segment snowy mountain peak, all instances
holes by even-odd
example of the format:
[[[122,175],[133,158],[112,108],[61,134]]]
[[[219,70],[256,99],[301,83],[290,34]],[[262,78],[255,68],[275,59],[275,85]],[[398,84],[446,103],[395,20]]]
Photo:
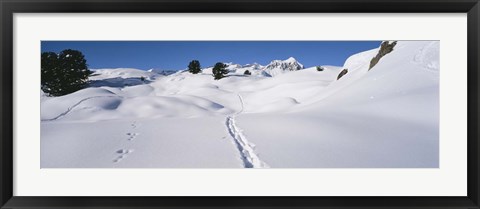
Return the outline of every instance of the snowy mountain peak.
[[[261,65],[255,62],[256,63],[250,64],[246,64],[241,67],[244,68],[249,68],[255,70],[260,70],[264,68],[265,67]]]
[[[275,76],[279,74],[282,74],[289,71],[295,71],[300,70],[304,68],[305,67],[294,58],[292,57],[287,58],[289,59],[283,60],[274,60],[264,68],[265,72],[271,76]]]
[[[241,68],[242,66],[243,65],[233,63],[231,62],[227,63],[223,63],[227,65],[227,68]]]
[[[297,62],[297,60],[293,57],[289,57],[288,59],[284,60],[284,62]]]
[[[294,58],[292,57],[287,58],[289,59],[283,60],[274,60],[270,62],[270,64],[265,67],[266,69],[281,68],[285,70],[293,71],[302,69],[305,67]]]

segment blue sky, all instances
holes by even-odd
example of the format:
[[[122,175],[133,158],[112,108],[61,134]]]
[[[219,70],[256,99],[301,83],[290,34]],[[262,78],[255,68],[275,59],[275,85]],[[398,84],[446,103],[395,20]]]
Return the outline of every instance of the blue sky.
[[[90,68],[94,69],[103,68],[117,68],[121,67],[147,70],[152,68],[159,69],[176,70],[185,69],[190,61],[194,59],[199,60],[202,67],[212,66],[217,62],[231,62],[239,64],[258,63],[264,65],[268,64],[271,60],[278,59],[284,60],[290,57],[294,57],[306,67],[310,67],[320,65],[331,65],[342,66],[344,62],[350,55],[363,51],[376,48],[380,45],[380,41],[42,41],[41,47],[41,51],[45,52],[49,51],[58,53],[65,49],[73,49],[81,51],[84,55]]]

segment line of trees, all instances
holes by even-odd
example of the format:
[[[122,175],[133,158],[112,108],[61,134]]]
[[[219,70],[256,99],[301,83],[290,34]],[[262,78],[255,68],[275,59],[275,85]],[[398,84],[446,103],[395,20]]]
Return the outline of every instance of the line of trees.
[[[227,65],[223,63],[219,62],[217,62],[214,66],[212,70],[212,74],[215,80],[218,80],[225,77],[228,73],[228,70],[226,69]],[[188,71],[193,74],[197,74],[201,72],[201,66],[199,61],[197,60],[193,60],[189,63],[188,67]]]

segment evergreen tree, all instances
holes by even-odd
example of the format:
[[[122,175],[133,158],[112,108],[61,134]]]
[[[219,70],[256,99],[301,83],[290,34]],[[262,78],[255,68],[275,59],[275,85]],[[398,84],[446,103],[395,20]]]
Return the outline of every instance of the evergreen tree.
[[[219,62],[217,62],[213,68],[212,71],[213,75],[215,80],[218,80],[224,77],[228,72],[228,70],[224,69],[228,66],[226,64]]]
[[[251,72],[248,70],[247,69],[244,73],[244,75],[251,75]]]
[[[59,76],[61,73],[58,66],[58,56],[56,53],[52,52],[45,52],[41,54],[41,88],[43,92],[50,94],[55,94],[56,90],[59,89],[61,76]]]
[[[201,72],[201,68],[200,63],[198,60],[193,60],[189,63],[188,67],[188,71],[193,74],[196,74]]]
[[[84,88],[87,86],[88,77],[92,72],[88,69],[84,55],[80,51],[68,49],[63,51],[58,55],[52,52],[43,52],[41,58],[41,88],[46,93],[53,96],[60,96],[74,92]]]
[[[317,66],[316,69],[318,71],[322,71],[325,69],[321,66]]]

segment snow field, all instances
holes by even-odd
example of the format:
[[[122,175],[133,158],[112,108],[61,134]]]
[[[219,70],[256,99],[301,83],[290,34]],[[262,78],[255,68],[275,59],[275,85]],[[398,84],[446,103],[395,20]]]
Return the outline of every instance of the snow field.
[[[284,69],[301,65],[291,58],[271,66],[282,66],[286,68],[272,68],[275,73],[263,72],[264,66],[256,64],[243,66],[233,64],[229,66],[230,76],[216,81],[212,77],[211,68],[203,69],[202,73],[195,75],[182,71],[169,75],[132,69],[110,69],[96,70],[92,87],[59,97],[41,97],[41,168],[228,168],[397,168],[438,167],[439,77],[439,42],[405,41],[397,44],[392,52],[381,59],[379,63],[369,71],[369,61],[376,55],[378,48],[350,56],[342,67],[324,66],[325,70],[320,72],[314,67],[293,71]],[[348,69],[348,73],[337,81],[337,76],[342,69]],[[242,75],[246,69],[252,72],[251,76]]]

